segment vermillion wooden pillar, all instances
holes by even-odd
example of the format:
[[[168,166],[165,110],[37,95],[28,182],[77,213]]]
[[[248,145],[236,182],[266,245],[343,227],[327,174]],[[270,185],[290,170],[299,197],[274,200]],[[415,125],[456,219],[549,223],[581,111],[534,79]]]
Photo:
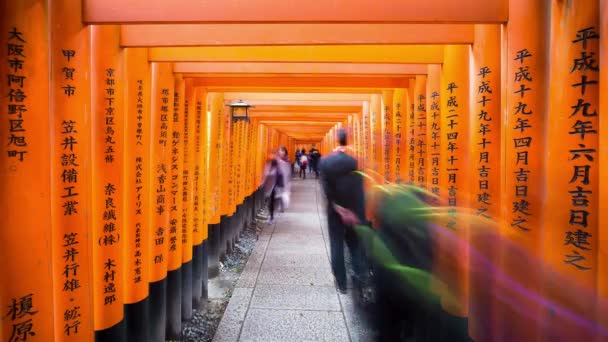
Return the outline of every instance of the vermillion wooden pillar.
[[[421,187],[425,187],[426,185],[427,170],[426,161],[427,148],[426,111],[426,96],[427,98],[426,87],[427,77],[423,75],[416,76],[416,81],[414,91],[415,119],[415,142],[416,146],[415,155],[415,172],[416,184]]]
[[[598,259],[598,298],[608,298],[608,232],[604,227],[608,226],[608,144],[605,143],[608,132],[608,97],[604,96],[600,96],[600,113],[604,114],[599,116],[600,133],[599,156],[599,167],[600,171],[599,182],[599,203],[600,203],[598,240],[599,244]],[[605,39],[600,39],[600,46],[601,65],[600,74],[600,94],[604,94],[608,93],[608,41]],[[608,1],[602,0],[600,3],[600,37],[608,37]],[[608,328],[608,305],[604,302],[600,302],[598,308],[597,320],[601,324],[602,328]],[[602,336],[601,341],[608,341],[608,338]]]
[[[533,2],[520,0],[511,0],[509,8],[510,20],[506,28],[507,43],[506,64],[506,118],[503,130],[505,146],[503,170],[504,174],[503,202],[505,207],[502,229],[508,247],[511,243],[525,251],[520,256],[506,249],[501,252],[502,269],[515,281],[523,285],[527,291],[542,295],[541,274],[530,260],[539,261],[542,257],[542,242],[545,237],[543,230],[543,204],[545,193],[545,152],[544,147],[547,104],[548,46],[549,36],[547,14],[550,10],[546,1]],[[518,293],[510,286],[497,283],[497,291],[503,292],[508,300],[504,300],[500,305],[503,326],[499,332],[505,340],[516,340],[537,341],[541,339],[539,321],[530,320],[522,316],[523,312],[533,317],[542,317],[539,304],[526,299],[522,293]],[[530,23],[529,17],[538,18]]]
[[[394,161],[391,157],[393,153],[395,139],[393,131],[393,90],[387,90],[382,92],[382,130],[383,134],[382,145],[382,169],[385,181],[390,182],[394,181],[394,173],[391,171],[394,170]]]
[[[51,57],[50,116],[52,125],[51,139],[53,152],[51,158],[51,193],[53,260],[53,291],[55,326],[54,341],[65,341],[92,340],[94,335],[93,324],[92,299],[91,249],[89,213],[90,207],[90,135],[87,130],[90,117],[90,81],[88,77],[90,61],[89,29],[83,26],[79,17],[65,18],[65,12],[81,13],[80,3],[67,1],[55,1],[50,4],[50,17],[51,39],[50,49]],[[35,54],[23,43],[9,42],[12,46],[8,52],[9,59],[29,57]],[[26,120],[14,118],[9,115],[9,128],[16,136],[25,126]],[[18,78],[8,74],[9,88],[13,89]],[[74,243],[66,242],[66,237],[74,237]],[[23,81],[33,82],[28,75]],[[20,46],[23,50],[19,53],[14,49]],[[46,115],[46,112],[39,112],[38,115]],[[43,177],[43,172],[35,177]],[[44,25],[41,21],[36,25]]]
[[[124,278],[122,257],[124,240],[123,179],[124,125],[122,52],[119,46],[119,26],[92,26],[91,31],[91,67],[92,153],[92,209],[91,213],[93,245],[93,289],[94,325],[96,333],[96,340],[123,340],[125,336],[123,313],[124,292],[123,290]]]
[[[415,129],[416,125],[415,114],[415,78],[410,82],[410,86],[407,90],[406,119],[406,138],[407,150],[406,154],[407,158],[406,165],[407,183],[413,185],[416,183],[416,144]]]
[[[150,339],[156,341],[164,341],[167,321],[167,276],[171,203],[169,202],[171,187],[171,146],[172,116],[174,89],[174,81],[171,63],[159,63],[153,62],[151,66],[152,77],[151,122],[151,152],[152,160],[150,167],[151,187],[152,191],[151,202],[151,232],[150,251],[151,255],[150,274]]]
[[[125,145],[130,147],[125,149],[123,175],[124,183],[124,207],[125,211],[124,222],[124,261],[125,321],[127,340],[140,341],[148,341],[149,323],[149,303],[147,299],[149,294],[149,270],[148,263],[150,259],[149,246],[151,237],[150,226],[151,210],[150,201],[151,197],[150,170],[151,122],[150,118],[151,108],[151,88],[150,67],[148,60],[147,49],[129,48],[124,51],[125,96],[124,100],[125,110]]]
[[[394,90],[393,99],[393,125],[394,139],[393,138],[394,147],[391,159],[394,163],[394,181],[397,183],[402,183],[405,178],[406,162],[406,141],[405,137],[406,127],[406,89],[400,88]]]
[[[370,112],[370,105],[369,101],[364,101],[362,107],[362,131],[363,147],[362,151],[363,157],[361,169],[371,168],[371,162],[372,158],[371,149],[371,143]],[[333,148],[330,144],[329,148],[330,152]]]
[[[496,222],[501,218],[502,203],[501,198],[501,107],[501,27],[497,25],[475,25],[475,42],[471,49],[472,67],[470,71],[471,83],[470,139],[468,149],[470,153],[469,173],[470,185],[470,201],[475,214],[485,222],[483,229],[495,229],[498,236],[498,225],[493,226],[489,223]],[[491,318],[495,311],[493,287],[493,272],[485,267],[482,258],[470,258],[471,275],[470,288],[470,303],[469,334],[475,341],[489,341],[494,339],[492,334],[496,327],[496,322]],[[486,240],[486,231],[471,231],[471,247],[497,266],[498,263],[497,245]]]
[[[434,64],[428,66],[427,83],[427,123],[426,127],[427,131],[427,164],[427,189],[436,196],[441,197],[440,179],[441,165],[441,102],[440,98],[441,88],[441,66]],[[436,199],[433,204],[439,204]]]
[[[220,212],[222,216],[220,231],[220,245],[219,252],[220,260],[224,260],[227,247],[227,238],[229,230],[231,226],[232,206],[232,179],[231,175],[233,152],[232,127],[231,113],[229,108],[225,108],[220,122],[221,128],[222,150],[222,168],[220,177],[221,197],[222,199]]]
[[[182,192],[181,196],[182,204],[181,232],[182,246],[182,318],[189,321],[192,317],[192,302],[193,304],[192,289],[193,285],[192,276],[193,241],[192,236],[192,205],[194,192],[193,187],[193,177],[192,173],[194,161],[193,162],[194,128],[194,120],[196,103],[195,90],[192,84],[192,79],[186,79],[184,84],[183,131],[183,143],[182,156],[183,160],[182,175]]]
[[[597,275],[599,206],[598,188],[599,176],[598,151],[599,145],[599,1],[552,2],[551,48],[549,84],[548,141],[547,178],[546,187],[552,191],[545,199],[544,222],[548,228],[544,233],[544,249],[551,269],[546,280],[548,297],[571,310],[582,318],[593,320],[595,315]],[[569,340],[591,340],[595,334],[593,327],[585,327],[575,320],[557,312],[552,308],[546,313],[549,326],[560,327],[546,332],[547,336]],[[557,287],[552,283],[557,280],[553,272],[567,278],[570,283]]]
[[[221,93],[209,93],[209,130],[208,143],[209,147],[208,160],[208,170],[207,185],[210,196],[208,202],[209,246],[209,264],[208,271],[209,278],[216,277],[219,273],[219,262],[218,255],[222,192],[220,184],[223,160],[222,155],[224,149],[222,135],[222,125],[224,113],[223,96]]]
[[[49,82],[49,40],[46,1],[5,2],[0,13],[0,51],[3,59],[0,68],[3,85],[0,101],[0,111],[2,118],[0,125],[1,154],[0,165],[2,229],[0,229],[0,266],[2,273],[0,284],[0,305],[2,309],[0,325],[0,340],[7,341],[34,339],[49,341],[53,340],[53,278],[64,275],[51,269],[52,215],[49,205],[51,201],[51,182],[61,184],[60,174],[51,174],[50,164],[56,164],[54,157],[57,146],[48,146],[51,139],[50,132],[58,130],[49,122],[49,94],[47,86]],[[84,236],[77,236],[78,250],[85,249],[88,242]],[[84,202],[74,209],[81,214],[87,206]],[[85,126],[81,126],[83,137],[87,135]],[[63,113],[61,115],[81,115],[82,113]],[[83,264],[83,272],[85,259],[79,259]],[[79,155],[84,160],[89,156]],[[82,283],[87,280],[79,276]],[[68,227],[75,230],[82,227]],[[63,209],[69,209],[70,203]],[[63,202],[68,199],[58,198]]]
[[[202,242],[207,239],[208,235],[207,224],[205,220],[206,190],[207,171],[206,166],[207,139],[206,135],[207,127],[207,91],[203,88],[196,88],[195,93],[196,103],[194,121],[193,119],[194,129],[192,151],[193,175],[193,197],[192,206],[190,211],[193,218],[193,273],[192,271],[193,290],[192,295],[194,308],[200,309],[204,306],[203,302],[206,297],[206,279],[208,274],[204,264],[205,252],[205,247]],[[205,285],[202,284],[205,277]]]
[[[466,318],[468,314],[468,306],[469,290],[468,271],[469,253],[467,244],[469,231],[466,221],[459,217],[457,207],[469,207],[469,181],[468,177],[469,153],[467,144],[469,139],[469,74],[468,70],[469,60],[468,46],[460,46],[448,45],[445,51],[441,90],[441,163],[440,184],[447,199],[448,211],[444,229],[453,234],[462,242],[449,251],[440,247],[438,251],[448,263],[441,266],[442,277],[446,283],[449,296],[442,296],[441,303],[445,311],[452,316],[450,324],[441,332],[449,335],[442,337],[446,340],[461,340],[465,338],[466,330]],[[451,257],[445,257],[448,252]]]
[[[184,115],[183,111],[185,92],[185,82],[180,75],[176,75],[174,79],[173,105],[171,109],[170,156],[170,173],[168,204],[169,209],[168,250],[167,297],[167,339],[178,339],[181,334],[182,308],[181,310],[182,298],[182,227],[183,203],[182,198],[183,184],[183,141]]]
[[[371,139],[371,156],[372,164],[371,168],[378,174],[383,174],[382,160],[383,156],[382,149],[383,140],[382,138],[383,134],[382,129],[382,97],[378,94],[372,94],[370,101],[370,127],[371,131],[370,135]]]

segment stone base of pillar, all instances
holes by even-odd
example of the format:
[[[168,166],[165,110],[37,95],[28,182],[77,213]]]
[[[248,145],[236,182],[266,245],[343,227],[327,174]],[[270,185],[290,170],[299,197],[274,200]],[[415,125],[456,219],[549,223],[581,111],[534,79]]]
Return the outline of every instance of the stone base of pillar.
[[[176,340],[181,337],[182,319],[182,312],[181,308],[182,300],[182,268],[177,269],[172,271],[168,271],[167,276],[167,316],[166,335],[166,339],[171,340]]]
[[[220,237],[220,224],[213,224],[209,226],[209,236],[208,240],[209,244],[208,249],[208,275],[209,279],[216,278],[219,274],[219,259]]]
[[[124,305],[124,318],[126,333],[126,341],[143,342],[149,341],[148,335],[149,327],[149,298],[146,298],[138,302]],[[96,334],[96,342],[97,340],[97,332]]]
[[[191,320],[193,315],[192,309],[192,287],[193,283],[192,278],[192,261],[182,264],[182,299],[181,297],[182,304],[181,308],[182,312],[182,320],[187,321]]]

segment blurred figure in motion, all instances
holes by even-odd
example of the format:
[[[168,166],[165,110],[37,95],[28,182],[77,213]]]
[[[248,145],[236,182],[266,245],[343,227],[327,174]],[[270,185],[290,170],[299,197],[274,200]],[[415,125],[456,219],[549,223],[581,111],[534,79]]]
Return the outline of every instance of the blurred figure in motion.
[[[365,215],[363,181],[361,176],[357,171],[357,160],[346,154],[347,135],[345,130],[341,129],[337,133],[340,146],[331,154],[325,157],[320,161],[321,181],[323,189],[327,199],[327,212],[331,257],[331,264],[337,288],[342,293],[346,293],[347,282],[344,255],[344,241],[350,250],[354,274],[353,285],[359,292],[362,281],[363,271],[363,263],[360,244],[354,231],[353,225],[366,222]]]
[[[319,161],[321,157],[321,155],[317,149],[313,148],[310,153],[310,157],[309,158],[310,160],[311,172],[314,172],[317,179],[319,178]]]
[[[302,149],[301,152],[299,159],[300,173],[300,177],[304,179],[306,179],[306,170],[308,166],[308,157],[305,149]]]
[[[426,207],[419,193],[409,188],[400,186],[397,191],[383,192],[376,207],[377,231],[367,231],[374,236],[364,238],[372,256],[371,263],[375,274],[372,280],[376,299],[375,317],[380,341],[402,341],[410,339],[414,341],[439,341],[439,334],[434,334],[436,327],[429,329],[434,321],[438,325],[437,312],[438,303],[430,296],[433,256],[431,236],[422,210]],[[415,270],[419,275],[406,274],[405,278],[400,272]]]
[[[278,164],[283,180],[282,186],[277,186],[277,197],[281,200],[279,201],[280,211],[282,212],[289,207],[291,190],[291,172],[290,165],[288,157],[288,152],[285,146],[281,146],[277,153],[277,159]]]
[[[269,221],[271,224],[274,220],[274,212],[276,200],[281,198],[280,195],[281,191],[287,186],[287,175],[284,170],[285,170],[284,161],[277,154],[269,158],[264,170],[263,186],[265,198],[267,200],[269,213]],[[287,163],[287,169],[289,166]]]

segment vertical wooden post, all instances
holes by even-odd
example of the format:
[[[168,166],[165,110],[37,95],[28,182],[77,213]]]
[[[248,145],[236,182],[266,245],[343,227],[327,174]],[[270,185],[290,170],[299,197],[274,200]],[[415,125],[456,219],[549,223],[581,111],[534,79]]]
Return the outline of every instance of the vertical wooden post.
[[[406,128],[406,89],[402,88],[394,89],[393,102],[393,127],[394,137],[393,141],[394,145],[393,151],[391,159],[394,164],[394,181],[397,183],[402,183],[405,178],[406,162],[406,140],[405,136]]]
[[[415,84],[414,93],[415,117],[415,129],[414,131],[416,148],[415,155],[415,172],[416,184],[421,187],[426,187],[426,179],[427,175],[426,162],[427,147],[426,128],[426,96],[427,98],[426,88],[427,76],[423,75],[417,75]]]
[[[194,116],[196,103],[195,90],[192,83],[192,79],[186,79],[185,82],[183,114],[183,143],[182,156],[183,160],[182,179],[182,216],[181,220],[182,252],[182,318],[189,321],[192,317],[192,306],[193,302],[192,289],[193,283],[192,278],[193,266],[192,214],[191,210],[193,198],[193,178],[192,171],[194,162],[192,157],[194,148]]]
[[[151,236],[150,230],[151,206],[150,166],[151,124],[150,116],[151,92],[150,66],[148,62],[147,50],[142,48],[127,48],[124,53],[124,64],[125,90],[124,94],[125,118],[125,132],[124,139],[126,148],[124,154],[124,166],[123,170],[124,190],[124,256],[125,322],[127,341],[148,341],[149,324],[149,272],[148,263],[150,259],[149,248]]]
[[[81,3],[66,1],[54,1],[50,4],[51,56],[50,115],[52,126],[51,140],[53,152],[51,158],[51,191],[53,258],[53,291],[55,326],[55,341],[71,341],[93,339],[92,285],[91,262],[91,241],[87,238],[89,233],[90,199],[90,165],[88,161],[90,154],[90,135],[87,131],[90,116],[89,49],[89,29],[83,26],[79,17],[75,16],[66,18],[65,13],[81,13]],[[21,57],[31,55],[25,45],[21,54],[9,49],[9,56]],[[65,236],[73,236],[76,240],[73,245],[65,242]],[[26,123],[20,120],[10,121],[12,131],[17,131],[13,125]],[[9,41],[13,48],[24,44],[15,44]],[[10,88],[14,84],[8,75]],[[65,210],[72,204],[74,210]],[[24,81],[31,81],[28,76]]]
[[[209,162],[208,176],[206,181],[210,197],[207,202],[209,206],[208,212],[209,236],[209,265],[208,270],[210,278],[216,277],[219,273],[218,249],[219,245],[219,236],[222,192],[220,183],[222,168],[222,146],[223,142],[221,134],[221,125],[224,113],[223,101],[223,97],[221,93],[209,93],[209,123],[210,123],[208,140],[209,148],[208,158]]]
[[[170,139],[169,175],[170,179],[168,183],[169,191],[168,199],[169,217],[169,225],[167,237],[168,248],[167,297],[167,338],[172,340],[181,337],[182,303],[182,227],[183,203],[182,199],[183,173],[183,139],[184,117],[183,111],[185,83],[181,75],[176,75],[174,79],[174,87],[172,107]]]
[[[416,183],[416,144],[415,129],[416,125],[415,114],[415,79],[412,79],[407,90],[407,101],[406,110],[407,116],[406,125],[407,161],[406,165],[407,173],[407,183],[413,185]]]
[[[488,222],[497,222],[501,217],[501,152],[501,39],[500,25],[475,25],[475,42],[472,47],[472,67],[470,71],[471,83],[470,139],[468,149],[471,153],[469,166],[470,190],[470,200],[476,215]],[[494,313],[492,285],[493,281],[492,271],[487,269],[479,259],[471,257],[470,306],[469,333],[474,340],[484,341],[493,339],[492,333],[497,326],[492,318]],[[471,247],[493,263],[498,264],[497,246],[485,239],[485,232],[471,232]],[[487,225],[482,229],[493,229],[494,227]]]
[[[551,49],[549,84],[548,148],[547,168],[547,189],[553,189],[545,200],[544,223],[549,229],[544,232],[544,245],[550,268],[546,286],[549,298],[573,312],[581,318],[593,320],[595,315],[597,272],[599,202],[598,193],[599,172],[598,159],[599,137],[599,116],[598,112],[599,98],[599,2],[574,0],[567,2],[552,2]],[[582,326],[575,320],[562,315],[551,308],[547,314],[549,326],[560,327],[546,333],[551,337],[571,340],[591,340],[595,335],[595,329]],[[568,284],[555,287],[556,274],[568,278]],[[572,292],[589,291],[591,295],[572,296]],[[579,286],[585,290],[574,290]],[[535,126],[528,122],[531,129]]]
[[[204,221],[203,213],[204,207],[203,197],[206,186],[206,162],[205,158],[206,136],[205,138],[207,115],[206,111],[207,105],[207,94],[206,89],[198,87],[195,90],[195,106],[194,117],[192,122],[194,126],[192,150],[192,164],[193,198],[190,213],[192,217],[193,245],[192,282],[192,296],[194,308],[198,309],[202,308],[203,303],[202,299],[203,295],[203,266],[204,248],[202,244],[207,234],[207,227]]]
[[[433,64],[428,66],[427,83],[427,136],[427,183],[426,188],[438,197],[442,197],[440,185],[441,159],[441,101],[440,97],[441,89],[441,65]],[[435,205],[439,204],[438,201],[432,201]]]
[[[363,145],[362,154],[363,152],[362,169],[372,168],[371,163],[372,158],[371,149],[371,141],[370,114],[370,105],[369,101],[364,101],[362,107],[362,131]],[[330,145],[329,149],[334,148]]]
[[[449,340],[462,340],[467,337],[466,318],[468,314],[468,299],[469,295],[468,272],[469,253],[466,243],[468,239],[468,227],[466,222],[458,217],[458,207],[469,207],[468,183],[468,170],[469,156],[467,143],[469,136],[469,72],[469,55],[468,46],[447,45],[445,49],[441,99],[442,104],[441,115],[441,152],[442,170],[440,177],[440,184],[447,195],[448,207],[448,216],[445,228],[457,236],[463,243],[459,245],[459,250],[452,255],[460,257],[448,267],[442,269],[449,292],[452,296],[442,296],[441,303],[446,312],[452,316],[449,325],[445,331],[448,335],[443,338]],[[449,252],[440,250],[439,254]]]
[[[151,240],[150,289],[150,339],[155,340],[165,340],[167,319],[166,301],[167,287],[167,275],[171,203],[169,202],[171,187],[171,151],[172,111],[174,91],[174,81],[171,63],[161,63],[153,62],[151,66],[152,78],[152,104],[151,119],[152,137],[151,151],[152,161],[150,165],[151,187],[152,191],[151,202]]]
[[[395,139],[393,131],[393,90],[386,90],[382,92],[382,129],[383,135],[382,144],[382,169],[385,181],[390,182],[394,181],[394,175],[392,171],[394,168],[394,160],[390,159],[393,153]]]
[[[608,226],[608,144],[605,143],[608,132],[608,97],[604,96],[600,96],[600,113],[599,117],[600,133],[600,141],[604,143],[599,143],[599,202],[600,206],[599,215],[599,221],[598,242],[599,246],[598,255],[598,298],[608,298],[608,231],[604,227]],[[608,41],[605,39],[600,39],[600,94],[606,94],[608,91]],[[608,37],[608,1],[600,0],[600,37]],[[598,322],[602,328],[608,329],[608,304],[604,301],[600,301],[598,308],[597,318]],[[604,341],[608,341],[608,337],[603,336],[597,340]]]
[[[122,247],[124,237],[123,224],[123,157],[124,136],[123,116],[122,53],[119,47],[119,26],[92,26],[91,31],[91,51],[92,143],[92,197],[93,275],[94,286],[93,290],[94,320],[97,340],[123,340],[125,336],[123,317],[123,288],[124,278],[122,268]]]
[[[383,168],[381,167],[383,154],[382,153],[382,140],[383,133],[381,129],[382,127],[382,97],[378,94],[372,94],[370,102],[370,127],[371,131],[370,135],[371,139],[371,168],[378,174],[382,174]]]
[[[62,181],[58,174],[51,174],[50,164],[55,162],[53,150],[49,145],[52,127],[47,119],[49,114],[49,94],[47,86],[49,82],[49,42],[46,1],[27,0],[18,2],[5,2],[0,13],[0,51],[2,58],[0,65],[0,75],[3,84],[0,100],[0,139],[2,148],[0,152],[1,210],[3,223],[0,232],[0,267],[2,274],[0,285],[0,303],[2,319],[0,323],[0,339],[4,341],[22,340],[35,338],[48,341],[53,340],[53,286],[52,277],[61,275],[50,268],[52,238],[51,209],[51,180],[57,183]],[[87,242],[84,236],[77,236],[78,250],[85,250]],[[80,213],[85,211],[86,203],[81,203],[76,210]],[[81,126],[84,135],[87,127]],[[79,277],[79,281],[86,282],[85,278]],[[84,272],[86,260],[82,259]],[[83,160],[88,156],[80,155]]]
[[[511,0],[509,8],[509,21],[507,25],[506,84],[506,119],[503,131],[505,147],[505,162],[502,166],[504,185],[502,190],[505,207],[502,228],[507,244],[513,243],[522,248],[526,254],[519,256],[506,250],[501,252],[502,269],[517,282],[533,293],[542,294],[542,276],[530,261],[542,259],[543,221],[543,204],[545,193],[545,151],[544,146],[547,104],[548,44],[548,17],[549,10],[548,1],[531,2],[523,0]],[[499,304],[504,327],[499,332],[505,340],[518,340],[537,341],[541,339],[541,329],[538,320],[531,320],[522,316],[524,312],[532,317],[543,317],[539,305],[510,290],[507,286],[502,286],[498,289],[505,292],[509,302]],[[538,19],[530,23],[529,17],[534,17]]]

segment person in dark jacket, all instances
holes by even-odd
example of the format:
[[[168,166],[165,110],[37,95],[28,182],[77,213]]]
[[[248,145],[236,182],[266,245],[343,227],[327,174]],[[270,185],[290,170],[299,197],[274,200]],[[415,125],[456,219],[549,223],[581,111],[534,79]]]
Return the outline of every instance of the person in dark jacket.
[[[319,177],[319,163],[321,156],[321,155],[317,149],[313,149],[310,154],[310,158],[311,171],[315,173],[317,180]]]
[[[332,271],[334,275],[336,284],[340,292],[345,293],[347,283],[344,256],[344,243],[345,241],[350,251],[354,273],[353,282],[356,288],[360,286],[363,272],[362,250],[352,225],[366,222],[365,213],[363,182],[362,176],[357,171],[357,160],[345,153],[347,140],[346,130],[338,130],[338,138],[340,145],[333,153],[320,160],[321,181],[327,200],[327,213],[331,258]]]

